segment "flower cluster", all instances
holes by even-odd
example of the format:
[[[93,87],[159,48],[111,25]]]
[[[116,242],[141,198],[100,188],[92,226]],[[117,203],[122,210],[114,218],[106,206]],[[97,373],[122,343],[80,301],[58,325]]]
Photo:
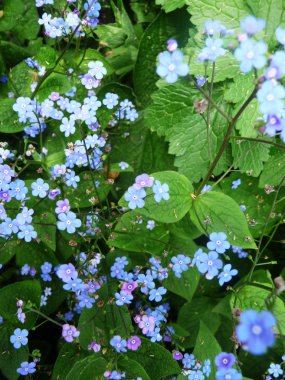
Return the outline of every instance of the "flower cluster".
[[[169,192],[169,187],[166,183],[162,184],[159,180],[154,180],[154,178],[144,173],[136,177],[135,184],[128,188],[127,192],[126,192],[124,197],[127,202],[130,209],[143,208],[145,204],[145,200],[143,200],[147,197],[147,193],[144,188],[152,188],[153,193],[155,201],[159,203],[163,200],[169,200],[170,197]]]
[[[236,360],[235,356],[231,353],[222,352],[216,356],[215,361],[215,365],[217,366],[216,379],[219,380],[229,379],[234,380],[242,380],[242,375],[234,368],[232,368],[236,361]]]

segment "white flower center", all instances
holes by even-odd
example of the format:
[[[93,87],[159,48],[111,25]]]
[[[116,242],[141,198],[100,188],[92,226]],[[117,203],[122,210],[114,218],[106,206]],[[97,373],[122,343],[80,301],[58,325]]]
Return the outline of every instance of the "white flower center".
[[[253,59],[254,55],[254,52],[253,51],[249,51],[246,55],[247,58],[249,59]]]
[[[170,71],[174,71],[175,69],[175,65],[174,64],[170,64],[168,67],[169,72]]]
[[[252,330],[253,334],[258,335],[260,335],[262,331],[262,328],[258,325],[254,325],[252,328]]]

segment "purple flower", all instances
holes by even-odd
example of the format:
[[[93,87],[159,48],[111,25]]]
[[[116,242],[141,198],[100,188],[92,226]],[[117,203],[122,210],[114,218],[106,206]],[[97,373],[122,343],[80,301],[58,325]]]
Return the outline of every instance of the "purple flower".
[[[85,87],[87,89],[97,88],[99,84],[99,80],[97,80],[90,74],[85,74],[81,80],[81,82]]]
[[[133,187],[137,190],[138,190],[145,187],[152,187],[154,179],[154,178],[149,176],[149,175],[144,173],[136,177],[134,186]]]
[[[210,242],[207,243],[207,248],[218,253],[223,253],[228,249],[230,248],[230,245],[228,241],[226,241],[227,237],[225,233],[221,232],[215,233],[217,232],[214,232],[210,234],[209,239],[210,237]]]
[[[110,341],[111,346],[113,346],[115,348],[116,352],[127,352],[127,348],[126,350],[127,345],[127,341],[121,338],[120,336],[116,335]]]
[[[266,353],[268,347],[274,346],[275,339],[275,335],[273,329],[276,325],[276,320],[274,316],[271,312],[267,311],[262,311],[258,313],[254,310],[249,309],[242,313],[240,317],[240,322],[236,329],[236,334],[238,339],[243,345],[244,349],[255,355],[261,355]]]
[[[93,350],[95,352],[100,352],[101,350],[101,345],[96,342],[97,341],[92,341],[90,345],[88,345],[88,350]]]
[[[70,211],[70,207],[69,200],[67,199],[63,199],[65,200],[60,200],[56,202],[56,206],[57,206],[55,210],[56,213],[58,214],[62,213],[66,213]]]
[[[62,281],[66,282],[66,283],[73,279],[73,280],[77,278],[78,276],[78,274],[73,265],[73,264],[68,263],[70,264],[66,264],[60,265],[56,273],[59,278],[63,280]]]
[[[215,359],[215,363],[218,369],[229,369],[233,366],[236,361],[236,360],[235,356],[231,353],[221,352],[221,353],[217,355]]]
[[[176,40],[174,39],[169,39],[167,42],[167,49],[169,52],[173,52],[174,51],[178,48],[178,44]]]
[[[182,353],[178,351],[174,351],[172,355],[175,360],[181,360],[183,359],[183,355]]]
[[[68,324],[64,324],[62,327],[62,336],[66,342],[71,342],[77,337],[81,334],[80,333],[76,328],[77,327]]]
[[[129,339],[128,338],[127,344],[127,348],[130,350],[135,351],[140,347],[141,343],[141,339],[137,336],[134,336]]]
[[[49,191],[48,198],[52,200],[61,193],[60,189],[53,189]]]
[[[152,316],[143,315],[140,320],[138,326],[142,329],[142,333],[145,334],[149,333],[153,331],[154,331],[155,323],[155,318]]]

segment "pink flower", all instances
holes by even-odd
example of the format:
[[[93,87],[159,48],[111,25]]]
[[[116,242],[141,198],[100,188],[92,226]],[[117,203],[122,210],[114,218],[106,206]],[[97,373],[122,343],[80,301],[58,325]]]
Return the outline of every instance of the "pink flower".
[[[122,286],[122,290],[130,294],[132,294],[132,293],[138,286],[137,282],[124,282]]]
[[[154,180],[154,178],[149,176],[148,174],[144,173],[136,177],[134,187],[137,191],[138,190],[145,187],[152,187]]]
[[[68,324],[64,324],[62,327],[62,336],[67,342],[71,342],[75,339],[74,338],[78,337],[80,333],[76,328],[77,327]]]
[[[142,333],[145,334],[149,333],[153,331],[154,331],[155,323],[155,318],[152,316],[143,315],[140,322],[139,321],[139,326],[142,330]]]

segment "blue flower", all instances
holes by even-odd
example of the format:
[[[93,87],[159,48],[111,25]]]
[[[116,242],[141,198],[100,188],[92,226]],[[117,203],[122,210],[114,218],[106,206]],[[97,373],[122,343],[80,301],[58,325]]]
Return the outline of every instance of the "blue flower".
[[[218,21],[208,20],[205,22],[204,31],[205,34],[213,36],[213,35],[222,33],[223,32],[226,30],[225,27]]]
[[[185,353],[183,358],[182,361],[184,368],[190,369],[190,368],[194,366],[196,361],[195,362],[195,358],[193,354],[191,354]]]
[[[81,294],[77,296],[77,298],[80,301],[79,304],[80,307],[83,308],[85,307],[89,309],[92,308],[93,304],[94,302],[95,304],[95,299],[91,297],[84,293]]]
[[[232,368],[228,369],[222,369],[217,371],[216,374],[216,380],[242,380],[242,375],[235,369]]]
[[[170,197],[168,191],[169,193],[169,186],[166,184],[160,184],[162,183],[158,180],[155,180],[155,182],[152,188],[154,195],[155,193],[154,198],[156,202],[160,203],[162,199],[167,200],[169,200]]]
[[[268,373],[272,375],[276,378],[279,378],[277,377],[280,377],[278,376],[283,374],[283,370],[281,368],[280,364],[271,363],[269,368],[268,369]]]
[[[143,208],[145,203],[143,199],[144,198],[146,197],[146,193],[144,189],[137,189],[133,186],[129,187],[124,197],[127,202],[129,202],[127,206],[131,209],[139,208]]]
[[[207,254],[203,252],[199,257],[200,258],[196,261],[196,265],[200,273],[205,274],[206,272],[206,278],[210,280],[214,278],[214,277],[218,275],[218,270],[222,268],[223,264],[221,260],[217,258],[219,256],[217,252],[212,251]]]
[[[241,43],[239,47],[235,50],[234,54],[237,60],[241,62],[240,66],[240,70],[245,73],[249,72],[253,68],[260,69],[265,66],[266,62],[266,58],[264,54],[267,52],[267,47],[266,43],[262,41],[256,42],[252,41],[251,39],[247,39]]]
[[[226,50],[222,48],[223,44],[223,40],[219,38],[213,39],[215,38],[208,37],[205,42],[206,46],[202,50],[198,57],[198,62],[211,61],[216,61],[217,58],[226,54]]]
[[[156,72],[160,77],[165,79],[167,83],[175,83],[180,75],[183,77],[187,75],[189,71],[189,68],[187,64],[183,62],[184,60],[184,56],[182,52],[178,49],[173,52],[165,51],[159,54],[158,58],[159,62],[157,67]]]
[[[27,362],[22,362],[17,370],[17,374],[18,373],[23,376],[34,373],[36,371],[35,366],[36,368],[36,363],[34,362],[29,363]]]
[[[173,263],[172,270],[173,270],[176,277],[181,278],[181,273],[188,270],[190,262],[191,262],[190,258],[181,254],[178,255],[171,258],[171,262]]]
[[[284,87],[275,82],[268,80],[263,83],[261,87],[257,93],[257,98],[259,102],[259,111],[264,114],[269,115],[273,115],[280,114],[283,109],[284,105],[282,100],[285,96],[285,91]]]
[[[133,296],[129,293],[123,290],[121,290],[120,293],[115,293],[116,301],[116,305],[121,306],[125,304],[130,304],[133,299]]]
[[[232,187],[230,188],[234,189],[238,188],[239,185],[240,187],[241,181],[242,180],[238,179],[234,181],[232,181]]]
[[[219,370],[222,369],[226,370],[231,368],[234,364],[236,361],[236,360],[235,356],[231,353],[221,352],[215,358],[215,364]]]
[[[74,171],[70,171],[70,173],[66,173],[65,177],[66,185],[70,187],[71,185],[73,188],[77,188],[77,182],[81,181],[80,180],[79,176],[75,175],[75,173]]]
[[[37,237],[37,233],[34,230],[33,226],[29,225],[20,225],[19,228],[20,230],[17,235],[19,239],[23,239],[27,242],[30,242],[32,239]]]
[[[120,336],[116,335],[118,336],[114,336],[110,341],[111,346],[113,346],[115,348],[116,352],[126,352],[127,350],[127,341],[123,339]]]
[[[13,345],[15,349],[19,349],[22,345],[27,345],[28,341],[28,339],[27,337],[29,333],[28,334],[28,330],[25,329],[21,330],[20,328],[16,328],[18,329],[15,329],[13,335],[10,336],[10,341]]]
[[[71,279],[68,281],[66,283],[63,287],[65,290],[70,291],[71,291],[75,292],[80,291],[84,289],[84,284],[83,284],[81,279],[77,278],[73,279]]]
[[[231,264],[226,264],[223,269],[223,270],[218,276],[219,279],[219,283],[221,286],[225,283],[231,281],[232,277],[233,276],[237,275],[238,271],[235,269],[231,269]]]
[[[68,233],[74,233],[76,229],[77,228],[81,226],[81,220],[80,220],[76,218],[76,214],[72,212],[68,212],[67,214],[63,213],[60,213],[58,216],[59,221],[57,223],[57,228],[60,230],[67,230]]]
[[[44,198],[47,194],[48,188],[49,190],[49,185],[46,183],[44,183],[43,179],[40,178],[36,180],[38,181],[32,183],[31,185],[32,191],[32,195],[35,196],[39,196],[40,198]]]
[[[119,103],[118,100],[118,95],[111,93],[106,93],[105,98],[103,100],[103,104],[109,109],[113,109]]]
[[[205,378],[205,377],[202,371],[198,369],[196,370],[191,370],[191,372],[188,376],[188,380],[204,380]]]
[[[202,370],[206,377],[210,377],[209,376],[211,372],[211,361],[208,359],[207,358],[204,362]]]
[[[166,289],[164,287],[160,287],[157,289],[151,289],[149,295],[149,300],[151,301],[160,302],[162,299],[162,295],[166,294]]]
[[[215,233],[217,232],[214,232],[210,234],[209,239],[210,237],[210,242],[207,243],[207,248],[210,250],[215,251],[219,253],[223,253],[228,249],[230,248],[230,245],[228,241],[226,241],[227,237],[225,233],[221,232]]]
[[[279,43],[283,45],[284,47],[285,45],[285,29],[284,29],[280,27],[278,27],[275,32],[276,37]]]
[[[267,311],[262,311],[258,313],[254,310],[249,309],[242,313],[240,317],[240,322],[236,329],[236,334],[239,341],[244,345],[244,349],[255,355],[261,355],[266,353],[268,347],[274,346],[275,339],[275,335],[273,329],[276,325],[276,320],[274,316],[271,312]]]
[[[199,87],[201,87],[206,83],[207,79],[201,75],[199,74],[196,79],[196,82]]]
[[[265,28],[266,23],[264,19],[257,19],[256,17],[252,16],[248,16],[248,17],[241,21],[240,25],[241,25],[242,30],[246,33],[250,35],[253,35],[259,32]]]

